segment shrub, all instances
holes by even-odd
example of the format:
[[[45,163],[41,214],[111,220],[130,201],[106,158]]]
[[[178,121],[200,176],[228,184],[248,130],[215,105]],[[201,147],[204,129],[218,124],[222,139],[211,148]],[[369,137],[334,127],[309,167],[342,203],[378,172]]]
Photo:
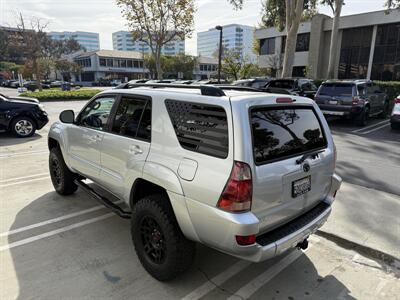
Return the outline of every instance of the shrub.
[[[388,96],[389,101],[392,102],[396,97],[400,95],[400,81],[375,81],[375,83],[381,87],[381,88]]]
[[[41,101],[46,100],[48,101],[53,100],[86,100],[91,98],[101,91],[96,89],[83,89],[67,91],[62,91],[58,89],[49,89],[51,90],[46,90],[34,92],[27,92],[20,95],[26,97],[31,97],[36,98]]]

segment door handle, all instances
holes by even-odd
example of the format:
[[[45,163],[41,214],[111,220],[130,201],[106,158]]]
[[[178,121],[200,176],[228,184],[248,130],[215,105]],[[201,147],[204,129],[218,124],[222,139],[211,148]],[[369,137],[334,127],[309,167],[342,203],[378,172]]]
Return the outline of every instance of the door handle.
[[[101,140],[101,136],[97,134],[94,136],[90,136],[89,139],[90,141],[95,142],[100,142]]]
[[[143,150],[137,145],[131,145],[129,148],[129,152],[134,155],[141,154],[143,153]]]

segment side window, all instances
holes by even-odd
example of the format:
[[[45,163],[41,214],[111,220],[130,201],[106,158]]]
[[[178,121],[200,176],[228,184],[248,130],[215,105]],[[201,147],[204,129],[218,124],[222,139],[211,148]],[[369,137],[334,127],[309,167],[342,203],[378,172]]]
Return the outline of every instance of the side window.
[[[367,89],[365,85],[357,85],[358,95],[361,96],[366,96],[367,92]]]
[[[166,100],[165,103],[178,140],[182,148],[207,155],[222,158],[226,158],[229,151],[228,126],[226,113],[223,107],[214,105],[202,104],[180,101],[170,100]]]
[[[311,87],[310,83],[307,82],[303,84],[301,88],[303,91],[310,91],[312,90]]]
[[[137,99],[130,97],[122,96],[118,107],[115,116],[112,127],[112,132],[118,134],[134,138],[139,137],[138,131],[143,131],[141,122],[144,122],[143,118],[151,118],[151,113],[150,108],[151,107],[147,108],[147,100],[141,99]],[[150,132],[150,121],[146,120],[146,128],[148,128]]]
[[[105,97],[98,98],[94,100],[87,106],[85,108],[80,114],[78,118],[78,125],[82,126],[101,130],[105,130],[107,125],[111,110],[115,101],[115,96],[107,96]]]

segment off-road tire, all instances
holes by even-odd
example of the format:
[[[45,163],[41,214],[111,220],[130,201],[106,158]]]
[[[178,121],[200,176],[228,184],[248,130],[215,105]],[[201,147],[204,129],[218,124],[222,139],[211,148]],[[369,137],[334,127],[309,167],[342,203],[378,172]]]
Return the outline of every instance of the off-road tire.
[[[363,111],[358,117],[355,121],[358,126],[362,126],[363,127],[367,125],[369,120],[369,108],[367,107],[365,107]]]
[[[75,179],[77,179],[77,175],[69,170],[65,163],[61,150],[57,147],[50,149],[49,162],[49,168],[51,180],[55,190],[58,194],[63,195],[71,195],[77,190],[78,186],[74,182]]]
[[[25,138],[33,136],[37,128],[35,121],[28,117],[22,116],[20,117],[16,117],[16,118],[12,120],[10,128],[11,132],[16,136],[20,138]],[[24,134],[23,135],[22,130],[18,129],[17,127],[19,123],[23,123],[27,124],[24,126],[29,126],[30,130],[30,132],[26,134]]]
[[[173,279],[188,269],[192,264],[195,254],[195,243],[186,239],[180,229],[166,194],[154,194],[141,199],[132,207],[131,230],[132,239],[135,249],[141,263],[148,273],[156,279],[160,281],[165,281]],[[152,239],[154,231],[150,230],[143,224],[149,220],[153,220],[156,224],[161,237],[158,244],[151,239],[152,243],[145,239],[150,235],[146,232],[151,232]],[[164,258],[159,262],[155,262],[152,255],[156,252],[161,250],[154,248],[158,245],[160,249],[164,247]],[[154,242],[156,246],[151,245]]]

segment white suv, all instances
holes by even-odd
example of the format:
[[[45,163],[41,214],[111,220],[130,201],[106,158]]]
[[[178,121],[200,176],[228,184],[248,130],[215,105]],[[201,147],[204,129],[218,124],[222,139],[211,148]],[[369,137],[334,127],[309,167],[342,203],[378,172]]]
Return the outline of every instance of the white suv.
[[[103,92],[92,98],[75,119],[73,111],[63,111],[60,116],[61,121],[52,125],[48,141],[50,151],[49,168],[55,190],[64,196],[75,192],[79,185],[121,216],[131,219],[132,238],[137,254],[145,269],[158,280],[170,280],[189,267],[195,254],[195,242],[199,242],[234,256],[255,262],[266,260],[294,247],[307,248],[307,237],[317,230],[327,219],[341,180],[335,173],[336,151],[328,125],[317,105],[310,99],[294,96],[260,93],[247,88],[153,84]],[[124,211],[82,181],[89,179],[128,204],[132,211]]]

